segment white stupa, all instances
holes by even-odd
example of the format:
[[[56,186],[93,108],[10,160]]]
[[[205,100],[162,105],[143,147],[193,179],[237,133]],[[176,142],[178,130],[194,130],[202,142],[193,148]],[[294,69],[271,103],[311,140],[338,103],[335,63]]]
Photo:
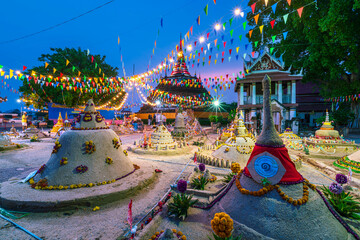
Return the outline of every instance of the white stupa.
[[[160,150],[166,148],[164,149],[174,148],[177,144],[173,138],[172,138],[171,134],[163,124],[159,125],[151,135],[151,147],[153,148],[157,148]]]

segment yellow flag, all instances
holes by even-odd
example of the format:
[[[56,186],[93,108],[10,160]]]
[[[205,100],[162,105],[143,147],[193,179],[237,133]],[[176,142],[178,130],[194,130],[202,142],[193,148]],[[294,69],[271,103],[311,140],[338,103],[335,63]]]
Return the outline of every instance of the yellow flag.
[[[56,68],[53,68],[53,73],[57,72],[56,71]]]
[[[214,61],[214,64],[216,64],[217,60],[216,58]]]
[[[5,71],[2,71],[0,73],[2,77],[4,75]]]
[[[261,35],[262,33],[262,32],[264,25],[260,25],[262,26],[259,26],[260,32]]]
[[[34,76],[35,74],[35,72],[33,71],[31,71],[31,75]]]
[[[81,72],[79,70],[78,75],[79,77],[81,73]]]
[[[69,63],[69,60],[66,59],[66,67]]]
[[[10,75],[9,73],[11,79],[13,76],[13,71],[14,70],[10,69]]]
[[[46,62],[45,63],[45,68],[47,68],[49,64]]]
[[[120,43],[120,37],[118,35],[118,46]]]
[[[99,68],[99,75],[101,72],[101,68]]]
[[[236,48],[236,53],[238,53],[239,49],[239,47]]]
[[[255,21],[256,25],[258,23],[259,15],[260,14],[258,14],[254,16]]]

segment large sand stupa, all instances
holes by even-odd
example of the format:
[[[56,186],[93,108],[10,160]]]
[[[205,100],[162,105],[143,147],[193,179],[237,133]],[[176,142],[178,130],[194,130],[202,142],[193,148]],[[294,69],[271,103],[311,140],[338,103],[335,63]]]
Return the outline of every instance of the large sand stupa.
[[[156,148],[159,150],[167,150],[171,148],[175,148],[177,144],[173,138],[172,138],[171,134],[163,124],[162,124],[158,126],[152,134],[151,132],[151,146],[152,148]]]
[[[176,116],[175,120],[174,129],[172,132],[172,135],[178,137],[184,137],[185,135],[188,131],[185,124],[185,116],[181,113],[183,112],[179,112]]]
[[[353,239],[346,229],[333,215],[314,186],[304,179],[296,169],[294,164],[290,159],[288,152],[275,129],[270,106],[270,78],[266,75],[263,81],[264,97],[264,126],[244,171],[240,171],[228,193],[212,208],[212,212],[226,212],[234,221],[234,229],[236,235],[242,233],[248,239]]]
[[[49,161],[41,167],[33,179],[34,181],[33,185],[40,187],[45,185],[52,186],[69,186],[82,184],[83,185],[94,185],[100,183],[108,183],[119,179],[133,172],[135,168],[127,156],[127,152],[121,148],[121,142],[115,132],[107,127],[103,117],[95,109],[93,101],[89,100],[86,105],[84,112],[80,113],[76,120],[76,125],[70,130],[63,133],[60,138],[56,141]]]

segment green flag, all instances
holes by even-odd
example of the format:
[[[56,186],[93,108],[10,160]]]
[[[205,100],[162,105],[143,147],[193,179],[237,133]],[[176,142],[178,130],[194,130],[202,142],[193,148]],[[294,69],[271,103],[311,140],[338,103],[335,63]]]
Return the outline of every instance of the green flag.
[[[239,35],[239,39],[241,42],[242,36],[242,35]]]
[[[205,14],[208,15],[208,3],[204,9]]]
[[[223,30],[225,30],[226,22],[224,22],[223,25]]]
[[[257,41],[254,43],[255,45],[256,48],[258,44],[258,41]]]
[[[75,69],[75,66],[73,66],[72,69],[73,73]]]
[[[230,33],[232,39],[233,33],[233,31],[235,30],[231,30]]]
[[[232,25],[233,19],[232,17],[229,21],[230,27]]]
[[[285,24],[286,24],[288,17],[289,14],[285,14],[283,17]]]
[[[275,42],[276,36],[275,34],[273,37],[272,35],[273,44]]]
[[[274,49],[273,47],[271,48],[270,49],[270,54],[272,54]]]
[[[245,31],[246,27],[247,22],[246,20],[243,24],[243,27]]]

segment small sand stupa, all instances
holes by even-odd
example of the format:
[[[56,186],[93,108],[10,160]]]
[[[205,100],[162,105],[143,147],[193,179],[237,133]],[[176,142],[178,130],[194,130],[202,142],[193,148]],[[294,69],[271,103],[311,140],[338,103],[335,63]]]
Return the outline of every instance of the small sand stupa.
[[[352,237],[338,220],[334,217],[313,185],[303,178],[296,169],[294,164],[290,159],[288,152],[275,129],[271,111],[270,79],[267,74],[263,80],[264,98],[264,123],[262,131],[256,142],[256,144],[244,171],[240,171],[228,193],[212,209],[213,213],[225,211],[233,219],[235,234],[243,234],[249,239],[352,239]]]
[[[172,132],[172,135],[178,137],[184,137],[184,136],[188,131],[185,124],[185,118],[181,111],[176,116],[175,120],[174,129]]]
[[[240,119],[236,116],[234,122],[231,128],[233,135],[224,142],[226,143],[221,143],[217,148],[212,154],[213,157],[221,159],[228,160],[231,162],[239,162],[241,166],[245,165],[253,148],[255,144],[255,140],[251,137],[246,128],[242,119]]]
[[[56,142],[49,160],[46,164],[41,167],[33,179],[35,183],[32,186],[45,186],[69,186],[81,184],[85,185],[111,182],[119,179],[133,172],[135,168],[127,156],[127,152],[121,148],[121,142],[115,132],[107,127],[102,116],[95,109],[93,101],[89,100],[86,105],[84,112],[80,113],[76,119],[76,125],[71,130],[64,132]]]
[[[163,150],[163,149],[167,150],[171,148],[176,148],[177,144],[171,135],[171,134],[164,125],[162,125],[162,124],[158,126],[152,134],[151,132],[151,148],[155,148],[159,150]]]
[[[51,133],[56,133],[58,132],[60,128],[64,127],[64,123],[60,112],[59,111],[59,116],[57,122],[53,127],[51,130]]]
[[[334,130],[334,125],[333,127],[330,121],[329,122],[329,117],[328,110],[326,110],[326,117],[325,121],[321,127],[320,129],[315,132],[315,136],[316,138],[325,139],[338,139],[340,138],[339,133],[337,130]]]
[[[3,147],[12,145],[11,138],[7,135],[0,133],[0,147]]]

